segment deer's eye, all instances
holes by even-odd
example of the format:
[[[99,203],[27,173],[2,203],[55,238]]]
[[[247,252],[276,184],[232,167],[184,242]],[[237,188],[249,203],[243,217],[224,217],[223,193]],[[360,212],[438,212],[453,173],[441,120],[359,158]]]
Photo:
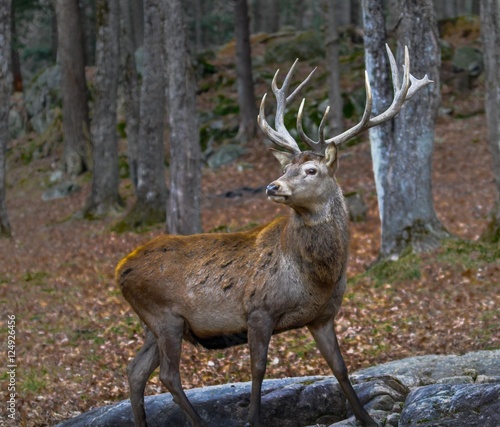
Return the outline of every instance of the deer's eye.
[[[309,175],[316,175],[317,171],[315,168],[309,168],[307,169],[306,170],[306,174]]]

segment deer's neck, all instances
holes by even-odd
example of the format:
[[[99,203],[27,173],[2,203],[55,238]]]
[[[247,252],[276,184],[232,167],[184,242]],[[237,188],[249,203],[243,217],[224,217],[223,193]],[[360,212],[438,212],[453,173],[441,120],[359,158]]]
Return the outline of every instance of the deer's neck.
[[[287,254],[296,260],[306,278],[316,285],[329,286],[337,282],[345,270],[349,241],[348,217],[343,197],[332,199],[327,203],[323,212],[313,212],[295,211],[291,214],[288,222],[284,230],[282,243]]]

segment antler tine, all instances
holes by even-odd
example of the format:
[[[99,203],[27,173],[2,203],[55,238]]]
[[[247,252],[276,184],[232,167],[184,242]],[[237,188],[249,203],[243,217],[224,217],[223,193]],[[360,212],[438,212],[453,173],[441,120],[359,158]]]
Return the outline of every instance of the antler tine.
[[[347,141],[363,131],[368,128],[369,121],[371,115],[372,109],[372,94],[367,71],[365,71],[365,82],[366,98],[365,109],[361,120],[358,124],[351,128],[336,136],[325,141],[325,144],[333,143],[339,145]]]
[[[308,137],[303,130],[302,123],[303,109],[305,101],[305,97],[301,103],[298,113],[297,118],[297,129],[300,136],[303,142],[307,144],[313,151],[323,155],[326,147],[324,136],[324,128],[326,124],[326,119],[328,115],[330,108],[328,105],[326,109],[322,119],[318,128],[319,141],[315,141]]]
[[[284,122],[284,117],[286,105],[292,101],[296,95],[310,79],[316,68],[312,70],[306,79],[295,89],[291,95],[287,96],[288,91],[291,81],[291,77],[298,61],[297,58],[285,77],[280,89],[277,84],[277,78],[279,70],[276,71],[272,81],[272,90],[276,98],[277,104],[275,118],[276,131],[268,124],[265,118],[264,106],[266,95],[262,98],[258,119],[258,124],[271,141],[281,148],[289,152],[295,153],[299,153],[300,149],[295,140],[286,128]]]
[[[271,141],[277,146],[289,152],[296,153],[300,152],[299,148],[292,136],[287,131],[286,134],[281,133],[276,131],[270,126],[265,118],[265,103],[267,92],[263,97],[260,106],[259,114],[257,117],[257,121],[262,130]]]
[[[365,77],[367,96],[365,111],[361,120],[357,125],[339,135],[325,141],[326,144],[334,143],[338,145],[345,142],[363,131],[393,118],[401,109],[405,102],[409,99],[421,88],[432,82],[426,75],[421,79],[417,79],[410,74],[410,64],[408,48],[405,46],[404,56],[403,77],[401,85],[400,84],[396,62],[390,49],[386,43],[386,48],[390,64],[394,91],[395,95],[389,108],[376,117],[370,118],[371,112],[372,96],[367,72],[365,70]]]

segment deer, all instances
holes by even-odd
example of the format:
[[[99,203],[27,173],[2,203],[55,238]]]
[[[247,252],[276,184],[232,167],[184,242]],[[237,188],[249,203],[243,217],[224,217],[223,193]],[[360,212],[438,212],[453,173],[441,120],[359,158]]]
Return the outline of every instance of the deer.
[[[299,328],[307,327],[344,393],[356,418],[362,426],[373,427],[378,425],[366,411],[351,384],[335,331],[335,320],[340,308],[346,284],[349,238],[348,214],[342,192],[336,180],[336,172],[339,164],[338,147],[363,131],[393,118],[418,90],[431,82],[426,75],[420,80],[411,75],[408,48],[404,54],[404,68],[401,82],[394,56],[386,45],[394,87],[394,99],[386,111],[372,118],[372,97],[368,75],[365,71],[366,103],[360,123],[338,135],[326,140],[324,130],[328,107],[318,127],[318,141],[313,140],[304,132],[302,124],[304,101],[300,105],[297,116],[297,130],[301,139],[310,149],[303,152],[284,124],[285,108],[309,81],[315,70],[288,96],[296,61],[291,67],[279,89],[277,82],[278,69],[272,81],[272,90],[276,99],[275,128],[271,127],[265,117],[266,94],[262,99],[257,120],[260,127],[271,143],[271,151],[284,169],[283,175],[268,185],[266,191],[269,200],[290,207],[289,215],[247,231],[188,235],[162,235],[139,247],[120,261],[116,268],[116,281],[125,299],[139,317],[145,328],[145,340],[143,346],[127,367],[131,406],[136,427],[147,427],[144,403],[144,390],[149,377],[158,366],[160,379],[193,427],[206,425],[184,393],[179,369],[182,340],[210,349],[220,349],[248,343],[250,352],[251,386],[248,425],[255,427],[262,426],[261,411],[261,389],[266,370],[268,348],[272,335]]]

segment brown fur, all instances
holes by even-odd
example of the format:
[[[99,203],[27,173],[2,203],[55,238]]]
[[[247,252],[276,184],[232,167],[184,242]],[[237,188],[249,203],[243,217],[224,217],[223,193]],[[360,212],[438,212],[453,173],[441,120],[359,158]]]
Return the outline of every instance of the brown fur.
[[[202,421],[181,390],[179,375],[180,343],[182,339],[211,348],[223,348],[248,342],[250,346],[253,382],[250,409],[250,425],[260,426],[260,389],[265,370],[268,343],[272,334],[306,326],[310,329],[324,355],[340,382],[357,416],[366,425],[374,425],[352,390],[334,332],[334,319],[338,311],[345,288],[345,273],[348,255],[348,219],[343,196],[334,176],[337,161],[326,163],[322,156],[307,152],[292,156],[283,176],[269,185],[268,192],[272,200],[291,206],[290,217],[277,219],[270,223],[246,232],[206,234],[186,236],[163,235],[138,248],[122,260],[116,268],[116,279],[124,296],[146,326],[146,344],[128,368],[132,404],[136,426],[146,426],[143,399],[144,387],[149,375],[160,364],[160,377],[194,426],[202,425]]]

